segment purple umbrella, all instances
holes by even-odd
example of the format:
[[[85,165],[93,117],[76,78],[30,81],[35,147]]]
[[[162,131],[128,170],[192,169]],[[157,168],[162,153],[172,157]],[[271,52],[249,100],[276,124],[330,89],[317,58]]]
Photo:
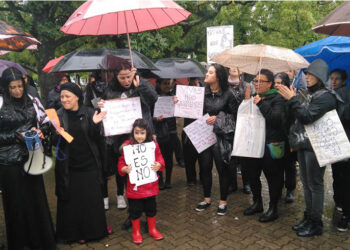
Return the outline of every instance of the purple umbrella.
[[[26,71],[21,65],[11,61],[3,60],[0,59],[0,76],[2,76],[3,71],[10,67],[14,67],[21,71],[23,75],[28,74]]]

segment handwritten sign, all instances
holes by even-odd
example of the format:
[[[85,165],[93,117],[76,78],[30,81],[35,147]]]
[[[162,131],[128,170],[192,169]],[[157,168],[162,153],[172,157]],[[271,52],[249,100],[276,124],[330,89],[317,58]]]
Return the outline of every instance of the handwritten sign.
[[[131,132],[134,121],[139,118],[142,118],[142,112],[141,108],[140,97],[132,97],[134,98],[117,99],[105,101],[104,106],[104,110],[107,111],[106,117],[103,121],[104,128],[104,132],[105,136],[110,136],[115,135],[126,134]]]
[[[219,26],[207,27],[207,61],[209,64],[214,62],[210,61],[211,57],[212,58],[217,54],[221,52],[226,49],[233,48],[234,42],[234,31],[233,33],[234,28],[233,25],[227,25],[225,26]]]
[[[176,88],[176,96],[178,100],[179,101],[175,104],[174,115],[174,116],[178,117],[191,118],[196,119],[202,117],[203,113],[204,99],[204,94],[205,88],[203,87],[177,85]]]
[[[154,111],[154,115],[152,116],[156,117],[163,116],[163,118],[174,117],[174,105],[173,96],[160,96],[162,97],[158,97],[158,99],[156,103],[155,104]]]
[[[126,164],[130,165],[132,168],[131,172],[129,173],[129,177],[130,183],[135,184],[136,187],[142,185],[156,181],[158,178],[156,173],[151,167],[155,160],[155,150],[156,146],[154,142],[149,142],[147,143],[124,146],[123,149]]]
[[[336,111],[337,110],[333,110],[328,112],[322,117],[313,123],[309,125],[304,126],[307,134],[317,158],[320,167],[350,158],[350,144],[340,120]]]
[[[209,115],[207,114],[193,122],[187,126],[183,129],[189,138],[199,154],[200,153],[202,152],[206,149],[213,145],[217,142],[217,139],[215,134],[213,131],[213,125],[209,125],[205,122],[209,117]]]

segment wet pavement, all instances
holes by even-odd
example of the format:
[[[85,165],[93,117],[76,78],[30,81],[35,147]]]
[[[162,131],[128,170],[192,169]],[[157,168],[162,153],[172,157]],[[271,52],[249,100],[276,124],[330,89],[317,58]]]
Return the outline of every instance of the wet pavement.
[[[213,183],[212,206],[204,212],[196,212],[194,209],[197,203],[202,200],[202,186],[186,187],[185,169],[175,166],[173,173],[173,187],[160,192],[157,201],[158,208],[157,221],[157,227],[164,236],[164,240],[157,242],[146,233],[143,233],[144,242],[139,246],[132,243],[131,230],[125,231],[121,229],[121,225],[127,216],[127,210],[117,210],[115,193],[116,187],[114,177],[109,183],[110,209],[106,212],[108,223],[113,227],[113,234],[99,241],[89,242],[85,244],[59,244],[58,249],[255,249],[350,249],[350,231],[343,233],[337,232],[332,219],[334,207],[333,200],[331,171],[328,169],[325,176],[325,198],[324,221],[324,235],[311,238],[301,238],[296,236],[290,227],[299,221],[303,214],[304,206],[302,188],[299,178],[294,203],[286,204],[281,200],[279,204],[279,217],[276,221],[268,223],[261,223],[257,221],[259,215],[243,216],[243,211],[251,202],[251,195],[243,194],[241,190],[229,195],[228,202],[228,211],[226,216],[218,216],[216,212],[219,196],[218,177],[214,168],[213,173]],[[51,171],[45,175],[45,182],[48,199],[54,221],[56,217],[56,198],[54,194],[54,173]],[[3,212],[0,207],[0,240],[5,241],[5,229]],[[263,185],[264,208],[267,209],[268,193],[266,182],[262,176]],[[241,178],[238,174],[239,187],[241,187]],[[145,217],[141,218],[145,221]]]

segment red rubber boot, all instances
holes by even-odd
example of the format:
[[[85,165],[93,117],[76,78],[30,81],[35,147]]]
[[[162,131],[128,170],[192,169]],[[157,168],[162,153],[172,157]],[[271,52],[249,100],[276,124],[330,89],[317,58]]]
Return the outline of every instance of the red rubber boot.
[[[132,234],[133,242],[136,244],[141,244],[143,241],[140,230],[140,218],[139,218],[135,220],[131,220],[133,232]]]
[[[156,216],[152,217],[147,217],[148,229],[149,233],[153,238],[157,240],[161,240],[163,239],[163,235],[159,232],[157,231],[156,226]]]

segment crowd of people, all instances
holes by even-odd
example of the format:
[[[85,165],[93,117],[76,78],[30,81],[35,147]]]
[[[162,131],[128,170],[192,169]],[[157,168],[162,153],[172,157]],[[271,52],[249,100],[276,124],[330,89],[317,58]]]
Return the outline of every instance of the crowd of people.
[[[132,226],[132,238],[134,243],[139,244],[143,242],[140,230],[140,217],[144,211],[147,217],[148,232],[156,241],[164,238],[156,228],[157,196],[160,190],[171,188],[174,151],[182,150],[187,186],[202,185],[203,198],[194,209],[199,213],[211,206],[212,172],[214,161],[219,178],[220,196],[216,214],[223,216],[228,212],[227,199],[229,193],[237,190],[237,171],[241,172],[244,193],[252,195],[253,203],[243,211],[245,217],[260,213],[258,220],[263,224],[278,219],[278,205],[284,185],[286,189],[285,203],[293,203],[297,174],[297,162],[304,191],[305,207],[304,216],[299,224],[292,227],[298,236],[309,237],[323,234],[322,218],[324,190],[323,179],[326,167],[320,167],[303,126],[313,123],[329,111],[336,109],[348,137],[350,132],[350,87],[346,85],[347,76],[345,71],[336,68],[330,74],[328,66],[323,60],[316,60],[305,70],[306,88],[295,89],[294,80],[287,71],[274,74],[269,69],[262,69],[249,83],[237,68],[228,69],[218,64],[209,65],[204,81],[196,78],[188,78],[189,86],[204,87],[204,99],[203,114],[210,114],[205,123],[212,126],[217,142],[199,154],[184,131],[179,142],[176,118],[153,117],[153,109],[159,96],[173,96],[173,101],[177,104],[176,89],[176,79],[157,79],[155,86],[138,75],[127,60],[118,60],[113,67],[92,73],[84,94],[79,84],[72,83],[68,75],[59,74],[54,89],[48,93],[46,108],[52,108],[56,110],[62,128],[75,138],[70,144],[62,138],[60,129],[39,116],[37,112],[40,99],[32,85],[26,83],[26,79],[17,68],[7,68],[1,76],[0,123],[0,176],[8,245],[8,249],[56,249],[56,242],[84,242],[101,239],[112,233],[112,228],[107,223],[105,212],[109,207],[107,183],[111,176],[116,178],[118,209],[128,208],[128,217],[124,223],[125,228]],[[52,221],[46,196],[42,175],[31,175],[23,171],[23,165],[28,159],[28,152],[23,137],[27,130],[36,131],[41,139],[50,141],[56,151],[55,172],[57,203],[56,230]],[[239,105],[244,101],[252,98],[266,122],[265,152],[262,158],[237,157],[231,155]],[[142,119],[136,119],[130,134],[104,136],[102,121],[107,114],[103,106],[108,99],[140,97],[142,114]],[[123,150],[125,146],[153,142],[155,146],[155,160],[151,167],[159,176],[157,181],[137,187],[126,176],[133,170],[125,161]],[[350,196],[343,190],[350,190],[350,159],[332,164],[335,207],[343,214],[337,225],[338,231],[347,231],[350,219]],[[264,211],[260,177],[263,172],[267,180],[269,192],[269,206]],[[195,120],[184,118],[184,127]],[[197,163],[199,167],[198,178],[196,167]]]

